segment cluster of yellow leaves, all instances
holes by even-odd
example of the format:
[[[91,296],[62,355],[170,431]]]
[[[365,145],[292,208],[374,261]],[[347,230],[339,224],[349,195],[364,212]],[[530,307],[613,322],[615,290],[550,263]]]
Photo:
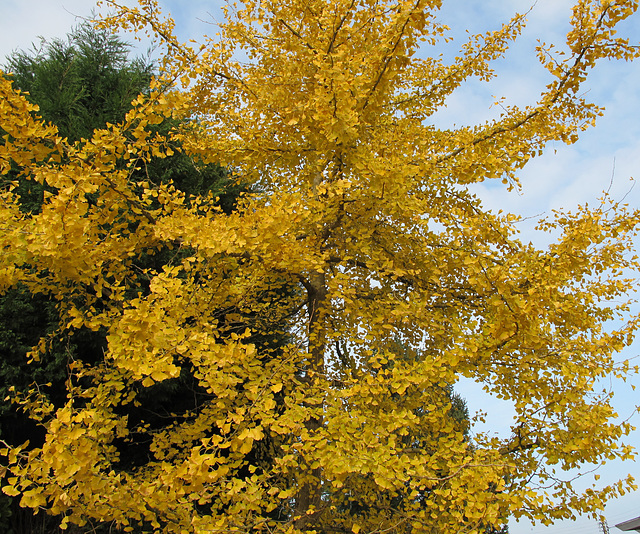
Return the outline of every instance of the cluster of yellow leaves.
[[[517,185],[516,172],[550,141],[571,142],[601,111],[578,95],[580,84],[598,58],[636,58],[639,50],[613,35],[615,25],[636,10],[635,0],[581,1],[576,7],[565,57],[541,47],[539,55],[553,77],[534,106],[508,109],[500,119],[471,128],[439,130],[427,120],[468,77],[491,77],[490,62],[502,55],[524,26],[520,14],[498,31],[470,38],[453,64],[414,56],[421,43],[433,44],[447,32],[436,20],[438,0],[248,0],[221,25],[221,37],[195,50],[178,42],[154,1],[143,0],[138,8],[121,7],[102,24],[148,30],[167,46],[161,75],[149,96],[137,99],[124,123],[98,131],[90,141],[72,147],[32,116],[34,110],[3,80],[0,124],[7,133],[0,151],[3,173],[11,166],[55,189],[38,215],[24,217],[11,190],[2,194],[0,287],[21,283],[60,301],[61,333],[83,327],[108,331],[104,361],[98,366],[75,365],[67,404],[45,411],[46,442],[28,451],[7,448],[11,474],[3,491],[23,494],[23,504],[65,514],[70,522],[112,521],[129,530],[137,522],[170,532],[337,530],[343,532],[477,532],[504,521],[508,514],[548,521],[598,509],[606,499],[627,490],[631,482],[581,494],[557,478],[561,470],[631,454],[620,442],[631,426],[615,424],[609,394],[594,392],[598,379],[617,372],[613,356],[634,337],[637,319],[609,332],[604,325],[629,311],[623,299],[635,284],[621,274],[638,270],[637,260],[630,253],[640,214],[607,200],[598,209],[559,215],[540,227],[560,229],[562,237],[546,251],[518,242],[511,215],[487,213],[464,184],[495,177]],[[131,182],[131,171],[151,157],[168,156],[179,147],[198,160],[221,162],[255,185],[230,216],[222,214],[211,197],[187,201],[171,187]],[[447,388],[461,376],[472,378],[515,405],[517,417],[508,438],[477,436],[472,444],[453,415]],[[124,414],[144,389],[176,377],[188,367],[209,401],[160,430],[130,425]],[[173,246],[179,259],[157,271],[147,271],[149,291],[139,291],[136,257]],[[151,442],[145,465],[121,470],[117,443],[141,435]],[[194,117],[165,139],[147,128],[168,118]],[[284,328],[289,340],[279,348],[267,348],[250,341]],[[35,395],[22,402],[37,415],[46,401]]]

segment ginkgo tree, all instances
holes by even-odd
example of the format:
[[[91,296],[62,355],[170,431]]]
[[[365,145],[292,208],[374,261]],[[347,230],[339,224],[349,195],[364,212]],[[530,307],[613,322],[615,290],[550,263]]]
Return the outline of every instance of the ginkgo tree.
[[[564,48],[539,45],[538,57],[548,72],[548,84],[529,107],[507,107],[499,118],[477,126],[439,129],[431,119],[454,91],[471,78],[490,79],[492,61],[502,56],[526,23],[520,14],[497,30],[471,37],[451,64],[428,53],[448,32],[437,20],[439,0],[251,0],[229,7],[219,35],[199,47],[177,41],[172,20],[163,18],[154,0],[142,0],[136,9],[107,2],[113,11],[99,24],[147,32],[165,46],[161,72],[148,95],[139,96],[123,122],[95,131],[91,140],[72,144],[61,137],[7,81],[1,81],[2,172],[17,168],[25,178],[48,184],[50,191],[40,214],[23,215],[13,190],[3,191],[0,212],[0,288],[21,284],[56,301],[62,318],[56,336],[63,339],[82,327],[107,333],[103,356],[71,360],[66,404],[52,404],[43,383],[15,397],[45,429],[43,443],[6,447],[4,493],[21,496],[23,505],[65,515],[64,524],[108,523],[126,531],[150,529],[166,532],[476,532],[501,525],[509,515],[549,522],[579,513],[597,513],[605,501],[634,487],[631,479],[581,492],[572,486],[569,469],[633,455],[621,440],[632,427],[619,421],[599,380],[636,372],[626,362],[615,364],[615,354],[630,343],[638,325],[627,304],[639,263],[632,251],[640,213],[611,199],[542,221],[538,229],[558,236],[546,250],[519,241],[513,214],[488,212],[466,186],[491,178],[518,189],[518,171],[551,141],[573,143],[603,110],[584,99],[581,86],[599,58],[634,60],[640,49],[614,33],[616,25],[637,10],[634,0],[583,0],[576,4]],[[253,185],[231,214],[222,213],[212,196],[188,197],[171,186],[135,178],[150,158],[170,155],[181,149],[196,161],[221,163]],[[475,435],[471,441],[454,415],[450,388],[461,377],[473,379],[515,407],[510,436]],[[170,415],[160,428],[127,417],[142,394],[190,372],[201,400],[191,409]],[[175,249],[175,259],[154,270],[139,258],[167,248]],[[124,450],[142,447],[144,461],[132,466],[121,461]],[[253,341],[277,330],[288,342],[276,346]],[[177,119],[174,131],[162,135],[151,127],[169,117]],[[53,338],[44,338],[30,355],[36,360]]]

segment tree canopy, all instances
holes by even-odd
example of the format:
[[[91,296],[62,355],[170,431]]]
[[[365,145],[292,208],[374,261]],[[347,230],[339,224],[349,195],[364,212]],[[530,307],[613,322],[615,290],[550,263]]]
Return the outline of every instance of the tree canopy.
[[[22,176],[50,187],[40,214],[25,215],[13,190],[3,191],[0,212],[0,287],[4,292],[19,283],[56,301],[61,319],[58,331],[31,352],[34,359],[56,338],[82,328],[107,331],[105,351],[97,361],[75,357],[64,403],[51,402],[44,384],[17,398],[46,432],[39,448],[5,447],[8,474],[3,492],[21,496],[22,505],[62,513],[71,523],[112,523],[124,529],[151,528],[165,532],[261,531],[280,532],[476,532],[499,527],[508,514],[548,522],[581,512],[596,513],[606,499],[632,488],[632,481],[579,493],[562,473],[577,466],[632,456],[621,440],[631,427],[616,420],[609,393],[598,390],[599,379],[636,372],[626,362],[617,366],[614,355],[631,341],[639,322],[628,318],[628,300],[639,264],[632,250],[640,213],[605,196],[597,207],[556,214],[538,225],[560,235],[546,250],[519,241],[513,214],[488,212],[466,186],[493,178],[518,189],[517,173],[551,141],[571,143],[602,111],[585,99],[580,87],[599,58],[635,60],[640,49],[614,33],[617,23],[636,12],[635,0],[579,1],[563,52],[542,44],[538,54],[550,77],[537,102],[505,109],[501,118],[470,127],[440,129],[429,119],[468,78],[491,78],[491,62],[502,56],[526,23],[520,14],[497,30],[471,37],[452,64],[423,52],[447,34],[437,19],[438,0],[248,0],[228,13],[219,35],[199,48],[179,42],[153,0],[144,0],[134,9],[107,2],[117,11],[100,23],[109,28],[147,29],[165,45],[161,73],[122,121],[94,131],[90,139],[73,144],[33,116],[34,107],[2,79],[0,169],[19,168]],[[222,163],[253,184],[230,213],[222,212],[214,195],[194,197],[138,173],[151,157],[167,157],[179,151],[199,161]],[[460,377],[472,378],[515,406],[511,436],[466,435],[449,388]],[[186,367],[197,382],[200,400],[161,429],[126,415],[152,388],[178,378]],[[154,267],[140,264],[140,257],[169,249],[177,251],[173,260]],[[141,441],[146,444],[136,465],[121,461],[122,448]],[[168,117],[177,120],[171,132],[152,129]],[[276,332],[285,345],[255,342]]]

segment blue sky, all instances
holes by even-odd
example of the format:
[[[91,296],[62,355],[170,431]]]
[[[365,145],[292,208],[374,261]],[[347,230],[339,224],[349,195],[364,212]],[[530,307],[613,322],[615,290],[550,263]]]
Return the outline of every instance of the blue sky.
[[[569,147],[562,145],[549,146],[544,155],[534,160],[521,173],[522,191],[509,193],[498,183],[479,184],[475,189],[488,208],[507,210],[528,217],[549,213],[556,208],[571,208],[586,202],[593,203],[610,184],[614,198],[622,198],[630,188],[630,176],[640,178],[640,63],[602,62],[585,85],[589,98],[606,108],[605,115],[599,119],[596,128],[584,132],[579,142]],[[528,17],[529,23],[521,38],[505,58],[495,64],[498,77],[490,83],[473,82],[455,93],[435,119],[439,125],[473,124],[491,117],[497,108],[491,106],[495,96],[505,97],[507,105],[534,103],[549,79],[536,61],[534,50],[536,39],[563,44],[573,3],[568,0],[539,0]],[[17,48],[27,49],[42,36],[48,38],[64,36],[78,18],[89,16],[94,5],[92,0],[2,0],[0,12],[0,60]],[[495,29],[515,13],[528,11],[534,0],[446,0],[440,18],[451,27],[454,38],[461,38],[467,28],[473,33]],[[215,33],[214,22],[222,17],[219,0],[159,0],[162,7],[175,16],[179,37],[199,39],[203,33]],[[510,407],[481,393],[476,385],[464,383],[457,387],[467,399],[471,412],[481,409],[487,413],[487,422],[483,428],[500,433],[507,432],[510,415]],[[511,523],[511,534],[538,533],[572,534],[579,531],[585,534],[598,532],[598,525],[591,520],[580,519],[548,527]],[[640,491],[608,504],[606,514],[610,526],[640,515]],[[616,406],[621,416],[627,417],[633,413],[639,397],[627,385],[615,383]],[[601,481],[610,482],[638,469],[635,463],[611,465],[599,471]],[[620,34],[640,40],[640,13],[620,27]],[[522,239],[544,246],[549,239],[533,232],[533,222],[521,224]],[[626,197],[631,206],[640,206],[640,185]],[[640,449],[640,432],[635,432],[627,441]],[[640,344],[625,355],[630,356],[640,353]],[[637,415],[633,420],[640,427],[640,419]]]

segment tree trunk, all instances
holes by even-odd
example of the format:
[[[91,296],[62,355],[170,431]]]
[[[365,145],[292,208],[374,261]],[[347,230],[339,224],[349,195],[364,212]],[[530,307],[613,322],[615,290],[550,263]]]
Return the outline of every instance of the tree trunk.
[[[325,373],[325,365],[324,356],[326,343],[322,321],[322,310],[327,294],[325,273],[314,272],[310,276],[307,287],[308,297],[309,323],[308,333],[309,345],[309,359],[306,373],[307,385],[312,391],[323,380]],[[312,479],[302,483],[296,496],[295,507],[296,527],[301,529],[310,528],[317,513],[309,513],[311,510],[320,510],[322,488],[320,467],[308,470],[308,463],[305,458],[301,458],[301,470]],[[305,422],[305,428],[309,434],[314,434],[320,429],[323,423],[321,414],[322,403],[307,403],[306,406],[312,411],[316,411],[318,415],[308,417]]]

